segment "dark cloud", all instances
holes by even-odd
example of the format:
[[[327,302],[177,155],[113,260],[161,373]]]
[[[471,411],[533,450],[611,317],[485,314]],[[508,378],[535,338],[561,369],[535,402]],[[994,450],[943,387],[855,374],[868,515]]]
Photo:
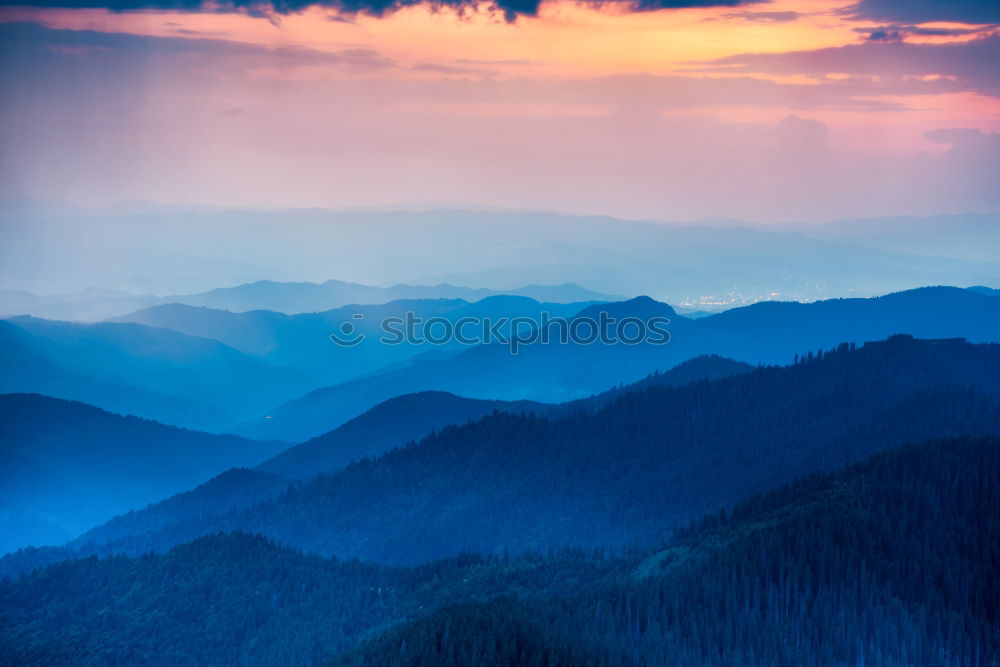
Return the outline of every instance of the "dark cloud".
[[[892,94],[932,95],[963,90],[962,86],[949,78],[930,80],[911,78],[885,82],[863,75],[834,79],[819,78],[815,84],[787,83],[740,75],[701,77],[639,74],[557,80],[522,76],[501,80],[489,75],[492,66],[505,63],[467,61],[427,62],[409,68],[388,60],[372,49],[354,48],[331,53],[300,49],[271,49],[257,45],[202,38],[188,39],[49,29],[35,24],[0,24],[0,81],[10,99],[30,99],[43,91],[84,90],[95,98],[116,100],[124,97],[140,109],[150,80],[172,81],[186,89],[201,86],[208,97],[225,81],[238,86],[269,87],[276,96],[291,89],[290,77],[260,77],[253,73],[317,65],[332,66],[332,73],[308,82],[309,89],[318,95],[322,89],[330,100],[363,101],[387,108],[404,99],[407,103],[422,100],[460,105],[504,105],[514,100],[518,102],[604,108],[658,118],[662,110],[691,110],[733,105],[804,110],[826,108],[873,112],[894,111],[902,104],[882,97]],[[340,77],[340,72],[377,71],[394,72],[391,85],[383,78]],[[413,71],[471,75],[462,77],[411,77]],[[204,112],[210,114],[238,104],[232,96]],[[727,65],[724,69],[738,69],[744,65]]]
[[[899,42],[910,36],[929,36],[950,37],[974,35],[994,30],[999,26],[991,25],[973,28],[934,28],[915,25],[885,25],[874,27],[861,27],[853,28],[854,32],[865,35],[868,41],[881,42]]]
[[[888,84],[927,75],[935,75],[952,78],[957,89],[973,91],[992,96],[1000,96],[1000,34],[991,34],[967,41],[942,44],[913,44],[890,39],[888,33],[884,39],[869,40],[865,43],[806,51],[778,53],[756,53],[736,55],[702,64],[696,71],[723,71],[729,73],[762,73],[780,75],[801,74],[822,78],[831,73],[840,73],[879,78]]]
[[[0,0],[0,6],[23,6],[53,8],[96,8],[119,12],[151,10],[164,10],[192,12],[242,13],[252,16],[270,18],[296,13],[312,7],[319,7],[331,10],[348,21],[352,16],[360,13],[375,16],[381,16],[392,13],[404,7],[422,4],[435,9],[450,7],[463,10],[484,6],[503,14],[507,21],[512,21],[519,15],[536,15],[540,0],[439,0],[222,0],[218,2],[208,2],[204,0]]]
[[[878,28],[871,31],[868,35],[867,40],[875,42],[902,42],[905,36],[905,33],[899,30],[880,28]]]
[[[1000,3],[996,0],[860,0],[859,2],[846,8],[844,12],[856,17],[874,20],[916,24],[928,22],[945,21],[978,24],[1000,23]]]
[[[99,8],[114,11],[163,10],[189,11],[236,12],[263,17],[271,17],[295,13],[311,7],[327,8],[348,17],[361,13],[373,16],[384,16],[407,6],[424,5],[433,9],[452,8],[462,11],[483,7],[502,14],[506,21],[514,21],[519,16],[536,16],[541,0],[226,0],[210,3],[205,0],[0,0],[0,6],[21,6],[63,8]],[[731,7],[753,4],[764,0],[600,0],[590,4],[602,4],[606,1],[625,4],[633,11],[643,11],[716,6]]]
[[[102,64],[133,70],[137,61],[151,61],[181,58],[196,61],[206,61],[223,68],[230,57],[242,69],[255,66],[334,65],[347,69],[364,71],[394,68],[396,64],[372,48],[357,47],[328,52],[296,47],[270,47],[228,40],[204,38],[163,37],[81,30],[50,29],[35,22],[0,23],[0,67],[17,63],[63,60],[68,67],[74,60],[81,65],[85,54],[98,54]]]
[[[653,11],[663,9],[676,9],[702,7],[735,7],[750,4],[754,4],[761,0],[641,0],[633,0],[627,4],[634,11]]]

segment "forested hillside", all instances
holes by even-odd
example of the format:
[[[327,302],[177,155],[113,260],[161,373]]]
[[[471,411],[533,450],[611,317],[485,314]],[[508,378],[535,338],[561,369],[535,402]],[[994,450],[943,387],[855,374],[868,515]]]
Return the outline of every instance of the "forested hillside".
[[[608,390],[594,396],[563,404],[546,404],[530,401],[504,401],[465,398],[444,392],[424,392],[400,396],[384,402],[329,432],[286,450],[257,467],[261,470],[297,479],[340,470],[353,461],[379,456],[392,449],[423,438],[436,430],[478,419],[497,411],[514,414],[530,413],[557,416],[584,410],[592,411],[611,402],[620,395],[654,386],[680,386],[701,380],[722,378],[751,370],[749,365],[715,356],[705,356],[690,360],[664,372],[657,372],[636,383]]]
[[[1000,654],[1000,591],[995,584],[1000,547],[1000,441],[991,439],[942,442],[887,453],[835,475],[816,475],[754,499],[727,513],[708,516],[681,534],[668,548],[639,559],[630,575],[565,596],[538,601],[507,596],[492,602],[449,607],[389,633],[333,664],[372,667],[408,665],[460,666],[474,664],[606,666],[614,665],[815,666],[992,665]]]
[[[0,582],[0,657],[5,664],[42,665],[242,664],[429,665],[830,665],[990,665],[998,654],[1000,594],[992,584],[1000,551],[1000,440],[968,438],[903,447],[833,474],[813,475],[691,524],[665,546],[614,556],[598,551],[569,551],[521,557],[468,555],[407,569],[310,557],[259,537],[243,534],[207,536],[161,555],[74,560],[52,566],[15,581]]]
[[[549,405],[529,402],[484,401],[435,392],[402,396],[388,401],[325,435],[289,449],[257,466],[255,470],[230,470],[190,490],[144,508],[130,511],[88,531],[64,548],[49,547],[28,549],[0,560],[0,575],[18,573],[36,566],[65,559],[81,549],[90,554],[93,545],[114,544],[101,549],[106,554],[125,547],[132,537],[157,532],[163,534],[190,529],[205,522],[206,517],[224,515],[234,510],[250,507],[275,496],[295,480],[312,478],[318,474],[338,471],[353,461],[377,456],[452,424],[462,424],[497,411],[518,414],[534,412],[556,416],[599,409],[625,393],[655,386],[677,386],[700,380],[725,377],[752,369],[747,365],[715,357],[705,357],[689,361],[667,372],[654,374],[637,384],[613,389],[593,397],[570,403]]]
[[[790,367],[767,367],[721,379],[677,387],[659,386],[624,394],[596,412],[583,410],[559,417],[498,413],[471,424],[445,428],[414,445],[291,488],[271,501],[223,514],[196,516],[163,528],[157,520],[147,530],[135,525],[104,544],[79,545],[85,552],[143,554],[218,531],[255,531],[312,553],[370,559],[391,564],[413,564],[468,551],[531,550],[564,546],[613,547],[655,543],[680,524],[811,471],[836,468],[889,448],[922,439],[967,434],[1000,434],[1000,346],[896,337],[884,342],[813,355]]]

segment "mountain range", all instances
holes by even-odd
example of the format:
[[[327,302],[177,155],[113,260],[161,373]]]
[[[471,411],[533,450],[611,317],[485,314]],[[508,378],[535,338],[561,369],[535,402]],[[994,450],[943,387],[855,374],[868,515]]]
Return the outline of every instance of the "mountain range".
[[[833,474],[814,475],[693,523],[664,545],[619,556],[597,551],[572,550],[519,557],[469,555],[409,568],[391,568],[363,562],[318,558],[246,533],[209,535],[157,555],[77,560],[56,564],[14,581],[0,581],[0,657],[8,664],[82,665],[127,664],[325,664],[343,666],[518,664],[635,666],[672,663],[762,666],[784,664],[937,664],[984,665],[1000,650],[994,626],[1000,603],[993,581],[997,544],[991,529],[1000,517],[1000,441],[965,439],[931,442],[887,452]]]
[[[549,404],[468,399],[441,392],[426,392],[391,399],[328,433],[283,451],[254,467],[230,469],[191,489],[140,509],[144,503],[135,504],[129,496],[118,499],[115,506],[119,515],[87,532],[77,543],[112,541],[128,535],[167,529],[199,516],[224,513],[258,504],[284,491],[293,483],[341,470],[353,462],[377,457],[391,450],[419,440],[450,425],[472,422],[498,411],[516,414],[544,414],[553,416],[600,408],[626,392],[653,386],[677,386],[700,380],[718,378],[751,370],[749,366],[720,358],[706,357],[689,361],[670,371],[656,374],[633,386],[615,389],[590,398],[566,404]],[[76,536],[57,532],[46,534],[10,527],[8,550],[30,544],[58,544]],[[103,428],[91,426],[88,440],[76,440],[72,446],[78,449],[81,456],[102,456],[101,451],[91,453],[92,443],[114,440],[122,429],[110,419]],[[44,473],[35,481],[38,470],[25,469],[19,472],[22,486],[35,488],[42,499],[53,494]],[[100,476],[96,472],[77,482],[76,486],[102,487]],[[10,506],[25,505],[30,501],[14,499]],[[54,419],[67,419],[57,410],[52,410]],[[45,550],[48,555],[58,558],[59,550]],[[47,399],[38,396],[40,410]]]
[[[45,294],[72,292],[80,282],[139,293],[198,294],[213,286],[246,284],[267,275],[274,281],[323,283],[333,274],[346,281],[371,285],[452,283],[508,291],[529,283],[553,285],[575,283],[604,294],[646,295],[681,306],[706,305],[708,310],[770,298],[794,300],[873,295],[933,284],[1000,285],[996,216],[935,217],[911,221],[921,237],[907,246],[901,221],[890,218],[789,228],[730,220],[714,224],[685,224],[510,210],[463,210],[457,207],[409,211],[293,209],[283,210],[148,207],[86,213],[86,224],[71,210],[42,214],[21,208],[4,215],[5,243],[0,255],[0,283],[7,288]],[[341,304],[325,303],[311,310],[329,309]],[[144,303],[115,314],[156,304]],[[40,264],[50,268],[43,273],[33,269]],[[218,307],[220,303],[193,303]]]
[[[464,287],[447,284],[428,286],[397,284],[386,288],[334,280],[319,283],[260,280],[231,287],[214,289],[201,293],[161,296],[137,294],[116,290],[90,288],[77,292],[42,296],[25,291],[0,290],[0,316],[30,315],[41,318],[76,321],[93,321],[120,318],[136,311],[177,304],[241,313],[252,311],[267,310],[285,314],[316,313],[333,310],[354,304],[375,305],[404,300],[461,300],[469,303],[496,296],[521,296],[542,302],[563,303],[621,300],[619,296],[598,293],[571,283],[555,285],[528,285],[502,290]]]
[[[415,564],[468,551],[483,552],[543,550],[565,546],[625,548],[631,545],[654,545],[683,523],[814,470],[831,470],[901,444],[935,437],[1000,434],[1000,346],[953,341],[925,341],[899,336],[861,347],[845,344],[828,353],[807,355],[791,366],[769,367],[681,385],[646,383],[630,392],[627,388],[589,408],[582,406],[549,414],[496,412],[477,421],[441,428],[414,444],[287,487],[275,496],[271,487],[263,499],[224,503],[220,512],[182,512],[199,494],[123,516],[86,534],[62,550],[29,550],[0,560],[0,571],[15,573],[55,560],[92,553],[139,553],[165,549],[203,535],[235,531],[257,532],[310,553],[369,559],[389,564]]]
[[[475,399],[556,403],[582,398],[711,353],[753,364],[791,363],[796,353],[851,342],[859,343],[903,332],[926,338],[965,337],[974,342],[995,341],[1000,330],[1000,298],[980,290],[939,287],[907,291],[870,299],[839,299],[812,303],[764,302],[697,319],[685,318],[668,305],[645,297],[613,303],[541,303],[525,297],[497,296],[471,303],[461,300],[416,300],[298,315],[261,311],[239,313],[175,304],[138,311],[118,321],[86,324],[17,317],[0,321],[3,369],[0,373],[0,391],[45,394],[187,428],[217,432],[235,432],[250,438],[299,443],[332,430],[386,400],[403,394],[437,390]],[[638,344],[559,343],[553,326],[553,341],[521,345],[516,355],[503,343],[467,346],[459,343],[431,344],[420,340],[394,345],[380,343],[384,318],[411,314],[449,326],[465,318],[484,323],[525,316],[535,323],[545,313],[573,322],[599,318],[602,312],[615,318],[669,318],[669,343],[648,339]],[[352,326],[350,336],[366,336],[358,345],[340,346],[330,339]]]
[[[645,297],[583,309],[576,317],[597,319],[600,311],[618,319],[664,317],[670,319],[668,344],[648,342],[632,345],[538,343],[524,346],[516,356],[503,344],[483,345],[451,353],[417,356],[402,365],[345,383],[318,389],[271,410],[235,430],[244,436],[295,442],[319,435],[395,395],[425,391],[445,391],[472,398],[560,402],[584,397],[620,383],[633,383],[656,369],[667,369],[700,355],[713,354],[753,364],[785,364],[793,361],[797,353],[835,346],[842,342],[863,343],[903,332],[926,338],[965,337],[974,342],[1000,342],[1000,299],[968,290],[935,286],[868,299],[836,299],[805,304],[790,302],[764,302],[697,319],[689,319],[677,314],[672,307]]]
[[[389,317],[437,318],[438,329],[463,318],[538,318],[543,311],[559,316],[574,314],[590,302],[569,304],[541,303],[525,297],[501,296],[470,303],[462,300],[397,301],[382,305],[349,307],[328,312],[290,316],[269,311],[238,313],[174,304],[140,311],[120,321],[87,324],[46,320],[22,316],[0,321],[1,358],[5,363],[0,378],[0,391],[41,393],[62,398],[84,401],[109,410],[201,430],[224,431],[262,414],[268,408],[324,385],[341,382],[400,363],[430,348],[447,351],[463,347],[455,341],[444,345],[382,344],[382,322]],[[335,345],[330,336],[342,334],[344,325],[353,327],[345,339],[366,336],[359,345]],[[424,334],[422,325],[412,328],[417,336]]]
[[[232,467],[256,465],[280,450],[280,445],[184,430],[132,417],[116,415],[85,404],[31,394],[0,394],[0,511],[0,553],[33,544],[59,544],[116,515],[188,489]]]
[[[322,312],[291,315],[264,310],[237,313],[200,306],[173,304],[152,307],[111,320],[168,329],[189,335],[216,340],[275,366],[291,368],[311,377],[320,385],[351,379],[406,360],[431,348],[435,350],[458,350],[468,346],[451,339],[429,345],[403,340],[392,344],[381,342],[393,331],[404,331],[403,319],[413,317],[412,336],[421,339],[426,336],[436,341],[446,327],[464,319],[480,321],[521,318],[537,321],[543,312],[555,317],[571,317],[594,303],[590,302],[553,303],[536,301],[527,296],[487,296],[472,303],[461,299],[409,299],[374,305],[353,305]],[[348,345],[334,345],[330,334],[352,343]],[[499,332],[510,331],[507,325],[495,328]],[[355,345],[354,338],[364,335]],[[350,333],[342,332],[346,325]]]
[[[556,416],[584,410],[592,411],[609,403],[621,394],[655,386],[680,386],[701,380],[721,378],[753,370],[749,365],[715,356],[704,356],[685,362],[663,373],[658,372],[634,384],[609,390],[587,398],[561,404],[549,404],[530,401],[507,401],[465,398],[445,392],[431,391],[403,395],[387,400],[331,431],[288,449],[259,465],[257,469],[293,479],[304,479],[323,473],[335,472],[358,460],[377,457],[394,448],[416,441],[444,427],[478,420],[494,412]]]
[[[245,425],[281,437],[284,444],[186,430],[36,393],[0,394],[0,552],[14,550],[0,558],[0,664],[323,664],[332,666],[513,664],[600,665],[981,665],[1000,652],[996,630],[1000,601],[992,582],[999,548],[993,532],[1000,493],[1000,303],[993,289],[932,287],[864,299],[760,303],[693,319],[649,297],[602,303],[543,303],[517,296],[401,301],[296,315],[165,304],[92,325],[18,317],[0,321],[3,356],[0,390],[60,392],[220,430],[249,413],[271,416]],[[327,337],[347,321],[372,338],[381,319],[406,311],[453,322],[462,317],[537,317],[544,308],[577,322],[600,316],[670,319],[668,344],[524,344],[516,355],[505,344],[338,348]],[[311,392],[328,377],[348,381]],[[266,409],[281,395],[300,398]]]
[[[3,367],[0,377],[0,392],[40,393],[59,398],[83,401],[114,412],[125,413],[192,428],[217,429],[265,410],[280,395],[290,399],[315,386],[315,380],[294,369],[279,367],[240,352],[215,340],[131,323],[105,323],[83,324],[18,317],[0,321],[0,357]]]

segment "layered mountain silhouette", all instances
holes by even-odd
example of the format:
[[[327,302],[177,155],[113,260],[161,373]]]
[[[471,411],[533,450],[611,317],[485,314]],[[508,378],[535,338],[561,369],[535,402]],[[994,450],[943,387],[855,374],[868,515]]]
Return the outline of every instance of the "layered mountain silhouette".
[[[867,296],[929,284],[1000,285],[995,215],[957,225],[949,216],[919,220],[869,219],[827,234],[817,226],[787,228],[758,226],[742,221],[723,221],[721,225],[642,222],[605,217],[508,210],[464,210],[456,207],[417,211],[341,210],[225,210],[152,208],[141,210],[91,212],[84,225],[73,215],[16,214],[4,220],[8,240],[0,284],[39,293],[64,292],[86,275],[89,283],[142,293],[202,294],[207,286],[240,285],[267,275],[277,280],[326,280],[334,269],[337,275],[367,284],[392,285],[400,283],[474,285],[508,292],[527,283],[551,285],[575,283],[604,294],[650,295],[674,304],[740,304],[777,293],[781,299],[813,299],[856,295]],[[285,311],[281,303],[227,301],[193,303],[239,310],[261,308]],[[351,296],[341,303],[302,304],[308,312],[371,299]],[[104,316],[122,314],[156,303],[142,303]],[[452,299],[462,294],[419,294]],[[918,226],[932,230],[921,241]],[[192,252],[190,239],[199,239],[197,254]],[[546,295],[530,293],[535,299],[558,300]],[[416,296],[395,293],[383,300]],[[115,239],[114,252],[109,252],[107,239]],[[881,229],[889,240],[876,240]],[[61,319],[70,315],[45,313]]]
[[[667,305],[648,298],[594,305],[540,303],[525,297],[489,297],[474,303],[451,300],[407,301],[293,316],[265,311],[235,313],[178,305],[158,307],[130,315],[139,322],[69,323],[21,317],[0,321],[4,370],[0,375],[0,391],[41,393],[180,426],[270,440],[301,442],[329,431],[382,402],[403,394],[437,390],[485,400],[559,402],[582,398],[709,353],[752,363],[789,363],[801,351],[833,346],[843,341],[863,342],[905,331],[921,337],[965,337],[973,341],[997,341],[1000,324],[1000,300],[974,290],[939,287],[907,291],[876,298],[832,300],[812,303],[765,302],[698,319],[684,318]],[[541,312],[581,320],[604,311],[618,318],[668,317],[670,341],[664,345],[557,344],[523,344],[513,356],[508,345],[384,345],[379,342],[383,317],[413,314],[455,322],[462,318],[538,317]],[[359,345],[341,348],[328,338],[346,323],[367,338]]]
[[[307,478],[322,473],[335,472],[358,460],[377,457],[392,449],[420,439],[447,426],[477,420],[497,411],[513,414],[560,415],[583,410],[594,410],[605,405],[622,394],[654,386],[678,386],[701,380],[720,378],[752,370],[751,366],[719,357],[701,357],[682,364],[664,373],[657,373],[635,384],[607,391],[594,396],[562,404],[548,404],[531,401],[506,401],[464,398],[445,392],[431,391],[405,395],[388,400],[333,430],[287,450],[259,465],[258,469],[293,479]]]
[[[903,332],[926,338],[965,337],[974,342],[1000,341],[1000,300],[973,291],[948,287],[931,287],[866,299],[836,299],[805,304],[790,302],[764,302],[693,320],[679,315],[669,306],[646,297],[585,308],[578,316],[596,318],[601,310],[619,319],[661,317],[670,319],[668,344],[558,344],[554,341],[522,346],[516,356],[503,344],[483,345],[452,354],[416,357],[405,365],[342,384],[320,389],[269,410],[265,415],[235,430],[245,436],[298,442],[330,430],[392,396],[423,391],[445,391],[472,398],[558,402],[584,397],[616,384],[635,382],[657,369],[666,369],[698,356],[714,354],[750,363],[784,364],[792,362],[796,354],[848,342],[863,343]]]
[[[422,562],[466,551],[530,550],[574,546],[624,547],[631,544],[653,544],[704,511],[729,505],[807,472],[841,466],[906,442],[951,435],[1000,433],[1000,346],[951,341],[923,341],[901,336],[856,348],[847,344],[787,367],[770,367],[680,386],[656,385],[618,395],[599,407],[551,415],[494,413],[476,422],[443,428],[413,445],[290,488],[278,496],[249,507],[219,514],[190,516],[166,526],[154,514],[146,526],[141,512],[124,524],[99,528],[62,552],[62,557],[90,553],[136,553],[164,549],[205,534],[237,530],[257,532],[310,552],[399,564]],[[8,574],[54,556],[42,553],[5,561]]]
[[[997,214],[960,214],[932,216],[924,218],[912,216],[896,216],[877,219],[841,219],[822,224],[776,224],[772,229],[784,231],[794,231],[816,239],[847,242],[875,249],[936,257],[947,257],[966,260],[994,262],[1000,255],[1000,228]]]
[[[399,300],[377,305],[352,305],[324,312],[290,315],[264,310],[236,313],[211,308],[172,304],[145,309],[113,320],[169,329],[189,335],[217,340],[245,354],[259,358],[271,364],[295,369],[323,384],[347,380],[408,359],[427,350],[454,350],[469,346],[445,338],[446,323],[453,324],[465,318],[539,318],[543,312],[555,317],[570,317],[588,306],[591,302],[556,303],[540,302],[526,296],[487,296],[473,303],[460,299]],[[398,344],[385,344],[382,338],[392,340],[407,329],[407,317],[415,323],[410,329],[415,336],[430,336],[435,343],[422,345],[403,340]],[[331,334],[350,344],[337,346],[331,339]]]
[[[255,465],[274,454],[278,445],[184,430],[132,417],[119,416],[84,404],[32,394],[0,394],[0,454],[2,458],[0,472],[0,551],[6,552],[31,544],[56,544],[71,539],[87,529],[126,511],[194,486],[231,467]]]
[[[323,312],[354,304],[378,305],[401,300],[460,300],[472,302],[500,295],[521,296],[543,302],[561,303],[619,300],[623,297],[591,291],[573,283],[553,285],[528,285],[499,290],[442,284],[424,286],[400,284],[387,287],[379,287],[335,280],[319,283],[260,280],[231,287],[219,288],[199,293],[162,296],[133,294],[119,290],[88,289],[79,292],[44,296],[18,290],[0,290],[0,316],[30,315],[50,319],[81,321],[94,321],[121,317],[138,310],[174,304],[228,311],[238,313],[261,310],[290,314]]]
[[[290,448],[260,465],[259,469],[292,479],[309,478],[321,473],[338,471],[354,461],[376,457],[392,449],[420,439],[438,429],[479,419],[497,410],[516,414],[545,411],[552,406],[530,401],[501,401],[463,398],[449,393],[428,391],[390,399],[327,433]]]
[[[85,401],[102,408],[194,428],[221,429],[244,415],[258,414],[281,395],[290,398],[314,386],[314,381],[297,370],[278,367],[242,353],[215,340],[191,336],[164,329],[129,323],[80,324],[21,317],[0,321],[0,357],[5,365],[0,376],[0,392],[37,392],[68,399]]]
[[[477,420],[496,411],[520,414],[566,415],[583,410],[596,410],[625,393],[653,386],[674,386],[751,371],[748,365],[719,358],[707,357],[693,360],[665,373],[659,373],[631,386],[614,389],[596,396],[566,404],[490,401],[464,398],[441,392],[428,392],[391,399],[329,433],[282,452],[251,469],[242,468],[229,470],[190,490],[144,508],[127,512],[89,531],[75,542],[81,544],[115,541],[125,536],[159,530],[174,530],[180,525],[208,514],[223,514],[237,508],[249,507],[272,497],[297,481],[340,470],[355,461],[379,456],[390,450],[420,439],[447,426]],[[33,566],[46,559],[61,560],[65,555],[59,549],[42,551],[26,561]]]
[[[51,566],[15,581],[0,581],[0,647],[4,661],[13,664],[249,664],[414,665],[527,664],[570,665],[738,664],[756,666],[788,664],[910,664],[982,664],[999,649],[994,625],[1000,601],[993,585],[995,548],[992,528],[1000,517],[1000,441],[993,439],[936,441],[885,453],[833,474],[813,475],[691,524],[665,545],[620,556],[581,550],[525,557],[468,555],[411,568],[390,568],[369,563],[322,559],[247,533],[208,535],[159,555],[76,560]]]
[[[974,291],[985,295],[992,296],[1000,296],[1000,289],[997,289],[984,286],[973,286],[968,288],[970,291]]]

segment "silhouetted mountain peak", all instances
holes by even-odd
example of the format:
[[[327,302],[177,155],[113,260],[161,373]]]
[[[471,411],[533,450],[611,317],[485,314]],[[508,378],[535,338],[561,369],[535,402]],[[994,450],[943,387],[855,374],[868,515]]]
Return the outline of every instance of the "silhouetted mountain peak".
[[[277,451],[275,444],[250,441],[235,436],[213,435],[177,428],[135,417],[118,415],[87,404],[36,394],[0,394],[0,438],[3,462],[0,473],[0,553],[27,545],[60,543],[113,516],[200,483],[233,466],[255,465]],[[246,481],[232,480],[236,485],[245,486]]]
[[[576,317],[583,317],[598,318],[601,312],[605,312],[610,316],[615,318],[636,317],[643,319],[655,317],[664,317],[672,320],[677,319],[685,319],[674,310],[670,305],[655,300],[648,296],[642,295],[624,301],[600,304],[589,306],[578,313]]]
[[[983,295],[976,291],[952,286],[940,285],[927,286],[893,292],[877,298],[881,298],[887,302],[916,303],[927,305],[932,305],[936,300],[949,301],[957,299],[972,300],[978,299]]]

